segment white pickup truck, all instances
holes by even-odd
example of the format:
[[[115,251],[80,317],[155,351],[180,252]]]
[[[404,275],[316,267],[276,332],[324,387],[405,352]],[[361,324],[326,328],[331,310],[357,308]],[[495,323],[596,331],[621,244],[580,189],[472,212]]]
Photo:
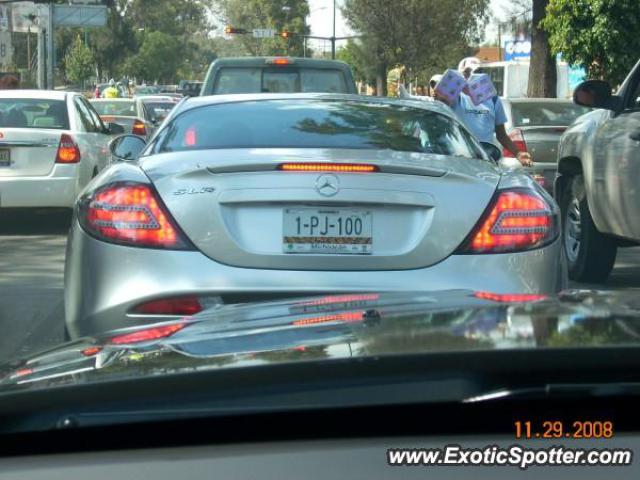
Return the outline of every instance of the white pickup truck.
[[[597,109],[580,117],[562,136],[558,149],[558,175],[555,183],[554,194],[561,208],[563,229],[563,242],[569,266],[569,275],[571,279],[588,282],[604,281],[612,270],[618,247],[634,246],[640,244],[640,62],[638,62],[615,95],[607,82],[595,80],[587,81],[579,85],[574,92],[574,103]]]

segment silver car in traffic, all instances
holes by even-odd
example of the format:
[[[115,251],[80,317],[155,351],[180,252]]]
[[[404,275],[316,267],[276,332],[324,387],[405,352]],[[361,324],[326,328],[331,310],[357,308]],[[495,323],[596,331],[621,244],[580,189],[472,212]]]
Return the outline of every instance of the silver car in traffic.
[[[195,97],[176,106],[148,146],[137,136],[121,136],[112,142],[111,153],[122,160],[95,179],[78,199],[68,243],[65,273],[66,327],[72,337],[191,315],[213,305],[301,295],[348,292],[467,289],[502,294],[520,293],[539,294],[555,293],[566,285],[566,272],[559,242],[558,208],[553,199],[527,175],[516,170],[502,171],[494,159],[500,152],[491,145],[480,145],[444,104],[329,94],[261,94]]]

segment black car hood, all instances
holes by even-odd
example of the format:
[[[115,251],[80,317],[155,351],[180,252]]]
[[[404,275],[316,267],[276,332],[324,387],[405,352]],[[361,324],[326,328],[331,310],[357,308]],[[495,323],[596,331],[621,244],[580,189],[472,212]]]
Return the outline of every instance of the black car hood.
[[[113,332],[68,343],[24,360],[15,361],[0,368],[0,390],[47,387],[141,376],[181,373],[213,368],[254,367],[286,362],[319,361],[389,355],[426,354],[445,351],[536,349],[541,348],[596,348],[600,346],[637,346],[640,342],[640,297],[624,292],[567,291],[552,299],[537,295],[505,295],[457,290],[429,293],[360,293],[225,306],[211,309],[186,319]],[[170,335],[153,340],[139,341],[150,328]]]

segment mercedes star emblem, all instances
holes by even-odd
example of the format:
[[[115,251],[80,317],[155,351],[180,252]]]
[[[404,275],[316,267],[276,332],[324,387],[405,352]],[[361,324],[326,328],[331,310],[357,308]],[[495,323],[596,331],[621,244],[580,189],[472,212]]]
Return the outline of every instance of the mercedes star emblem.
[[[335,175],[327,174],[325,175],[321,175],[316,181],[316,189],[321,195],[328,196],[332,196],[338,193],[339,189],[339,179]]]

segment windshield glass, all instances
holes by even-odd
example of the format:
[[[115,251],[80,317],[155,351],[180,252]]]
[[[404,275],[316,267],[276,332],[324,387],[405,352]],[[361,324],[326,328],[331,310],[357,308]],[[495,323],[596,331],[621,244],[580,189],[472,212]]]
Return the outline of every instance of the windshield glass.
[[[512,103],[513,124],[518,127],[537,126],[570,126],[576,118],[588,112],[588,108],[568,103],[555,103],[547,102],[537,104],[533,102],[531,103]]]
[[[531,372],[548,367],[555,382],[588,384],[610,373],[631,383],[640,351],[640,90],[640,0],[0,0],[0,423],[29,424],[13,414],[29,407],[31,390],[65,387],[60,393],[38,392],[54,409],[48,431],[67,424],[62,414],[91,419],[91,395],[74,392],[120,377],[122,388],[99,387],[116,404],[133,379],[148,393],[148,404],[137,406],[142,419],[150,405],[160,413],[154,382],[168,382],[170,392],[183,393],[173,382],[209,369],[238,368],[215,373],[242,382],[223,381],[217,392],[241,411],[243,396],[259,378],[267,396],[279,389],[278,378],[294,377],[290,389],[305,388],[307,368],[328,371],[327,388],[352,366],[362,369],[354,381],[389,372],[384,362],[395,362],[399,378],[425,364],[442,375],[443,388],[475,369],[481,386],[549,380]],[[4,388],[22,389],[19,406],[3,412]],[[510,376],[488,381],[483,361],[489,358]],[[283,388],[266,403],[301,398]],[[351,395],[322,395],[316,399],[340,402]],[[586,365],[572,350],[585,350]],[[404,399],[406,390],[388,388]]]
[[[344,75],[340,70],[321,69],[293,68],[224,67],[219,72],[213,93],[220,94],[249,93],[285,93],[306,92],[329,93],[348,93]]]
[[[171,102],[144,102],[144,104],[147,109],[151,114],[152,118],[162,121],[168,115],[175,105],[175,103]]]
[[[65,101],[59,100],[12,98],[4,98],[0,100],[0,127],[11,128],[34,128],[69,129],[69,120]]]
[[[304,101],[273,100],[224,104],[194,109],[178,116],[168,127],[159,140],[156,149],[160,152],[200,149],[235,148],[337,148],[360,149],[387,149],[407,152],[430,153],[475,158],[481,157],[478,146],[456,121],[445,115],[420,109],[380,103],[321,101],[308,100]]]
[[[137,116],[136,105],[134,101],[97,101],[92,103],[95,109],[99,115],[110,115],[129,116],[133,117]]]

